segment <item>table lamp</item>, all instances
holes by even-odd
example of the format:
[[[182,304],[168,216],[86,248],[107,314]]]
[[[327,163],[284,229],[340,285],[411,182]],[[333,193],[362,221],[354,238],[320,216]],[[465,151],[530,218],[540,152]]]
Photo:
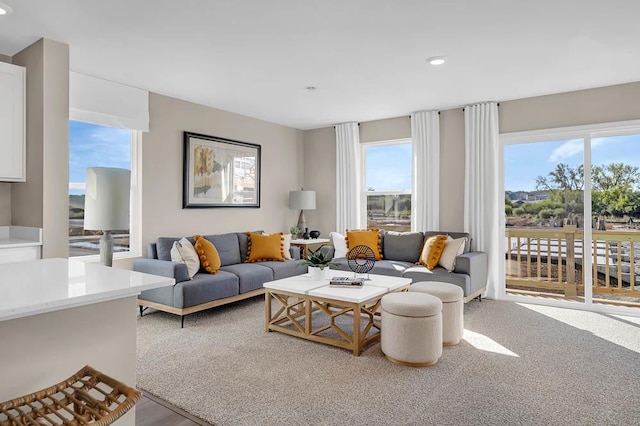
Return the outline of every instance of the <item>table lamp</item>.
[[[316,195],[315,191],[308,191],[302,190],[296,191],[290,191],[289,196],[289,208],[295,210],[300,210],[300,213],[297,225],[297,227],[302,233],[307,228],[306,221],[304,214],[304,210],[314,210],[316,207]]]
[[[131,227],[129,218],[130,210],[130,171],[125,169],[104,167],[89,167],[86,173],[86,186],[84,220],[84,230],[99,230],[103,232],[99,242],[101,263],[106,266],[112,266],[113,254],[113,240],[111,232],[115,230],[127,230]]]

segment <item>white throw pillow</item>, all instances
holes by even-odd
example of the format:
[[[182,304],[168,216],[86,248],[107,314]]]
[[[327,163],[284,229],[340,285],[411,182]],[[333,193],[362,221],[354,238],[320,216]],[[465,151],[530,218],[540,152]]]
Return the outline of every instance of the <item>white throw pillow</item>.
[[[180,240],[174,242],[170,252],[172,261],[187,264],[188,274],[191,279],[200,270],[200,260],[194,247],[188,239],[183,238]]]
[[[455,269],[456,257],[463,254],[466,242],[466,238],[465,237],[454,239],[449,236],[447,239],[446,245],[438,262],[438,265],[446,269],[451,272]]]
[[[292,260],[291,251],[290,252],[292,235],[290,233],[288,234],[284,234],[283,242],[284,254],[285,259]]]
[[[346,256],[348,250],[345,236],[337,232],[330,232],[330,240],[335,250],[334,254],[334,258],[341,258]]]

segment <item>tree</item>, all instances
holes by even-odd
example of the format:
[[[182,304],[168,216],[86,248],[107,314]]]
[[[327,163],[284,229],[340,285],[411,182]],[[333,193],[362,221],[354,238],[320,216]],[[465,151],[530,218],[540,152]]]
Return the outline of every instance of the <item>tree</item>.
[[[640,180],[640,171],[638,167],[627,165],[623,163],[614,163],[602,166],[597,166],[592,169],[592,210],[596,213],[605,213],[620,217],[627,215],[634,216],[638,210],[638,198],[633,190],[638,187]]]
[[[640,172],[638,167],[627,165],[623,163],[612,163],[605,166],[597,166],[592,168],[592,187],[594,191],[607,191],[614,188],[627,189],[638,188],[638,184],[640,183]]]
[[[548,176],[538,176],[536,179],[536,189],[547,191],[549,198],[553,199],[558,197],[560,202],[564,207],[565,212],[570,212],[577,211],[582,209],[582,192],[584,184],[584,168],[581,164],[575,168],[563,163],[559,163],[554,170],[549,173]]]

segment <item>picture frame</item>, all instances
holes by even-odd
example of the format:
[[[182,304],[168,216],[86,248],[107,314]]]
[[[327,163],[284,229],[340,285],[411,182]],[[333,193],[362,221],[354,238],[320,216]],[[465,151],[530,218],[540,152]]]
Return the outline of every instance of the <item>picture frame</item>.
[[[209,208],[226,207],[259,208],[260,204],[261,145],[185,131],[183,135],[183,208]]]

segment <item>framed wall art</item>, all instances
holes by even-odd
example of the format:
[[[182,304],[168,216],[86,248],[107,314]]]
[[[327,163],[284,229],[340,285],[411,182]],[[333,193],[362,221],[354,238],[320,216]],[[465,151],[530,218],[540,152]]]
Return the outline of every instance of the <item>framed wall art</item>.
[[[260,145],[184,131],[183,190],[183,208],[242,207],[256,208],[260,207],[260,161],[261,149]]]

